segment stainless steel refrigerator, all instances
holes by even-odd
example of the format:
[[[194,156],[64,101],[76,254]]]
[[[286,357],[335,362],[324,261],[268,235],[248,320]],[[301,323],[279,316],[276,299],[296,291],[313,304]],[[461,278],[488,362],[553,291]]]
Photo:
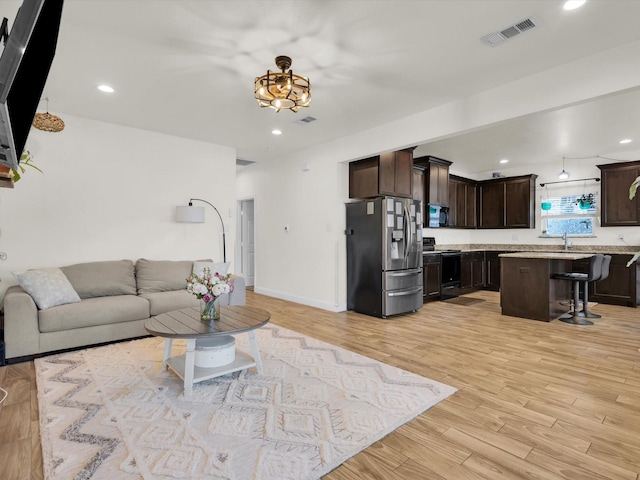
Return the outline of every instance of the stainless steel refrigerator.
[[[381,318],[407,312],[415,311],[422,307],[423,301],[422,262],[422,232],[421,201],[397,197],[379,197],[346,204],[347,278],[347,309]]]

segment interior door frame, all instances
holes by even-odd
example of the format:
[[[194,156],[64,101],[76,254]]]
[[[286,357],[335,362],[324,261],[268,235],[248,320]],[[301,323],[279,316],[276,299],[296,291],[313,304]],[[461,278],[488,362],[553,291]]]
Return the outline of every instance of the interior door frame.
[[[241,273],[245,274],[245,268],[248,263],[246,251],[241,248],[241,235],[243,218],[242,211],[242,206],[243,202],[253,202],[253,209],[254,213],[253,226],[254,262],[254,270],[253,274],[254,280],[252,285],[247,284],[247,286],[255,286],[257,277],[257,261],[254,260],[257,256],[256,231],[256,214],[257,210],[256,205],[257,204],[255,196],[249,196],[251,197],[237,198],[237,213],[238,211],[236,226],[236,232],[239,232],[236,236],[235,260],[235,264],[240,266]],[[244,281],[247,281],[246,276]]]

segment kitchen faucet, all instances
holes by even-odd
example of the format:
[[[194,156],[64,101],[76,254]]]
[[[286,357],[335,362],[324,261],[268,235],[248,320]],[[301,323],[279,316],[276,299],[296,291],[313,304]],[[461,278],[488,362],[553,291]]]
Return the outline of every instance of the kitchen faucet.
[[[568,251],[569,247],[567,236],[567,232],[565,231],[562,236],[562,238],[564,242],[564,250],[567,251]]]

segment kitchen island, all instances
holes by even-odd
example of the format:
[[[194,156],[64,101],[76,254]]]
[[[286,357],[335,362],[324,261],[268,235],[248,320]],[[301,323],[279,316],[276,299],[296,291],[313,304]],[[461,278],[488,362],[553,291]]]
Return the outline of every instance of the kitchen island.
[[[500,298],[502,314],[518,317],[543,321],[550,321],[559,317],[569,311],[568,301],[571,297],[572,282],[550,278],[556,273],[571,272],[573,261],[590,258],[594,253],[562,252],[519,252],[500,254],[501,266],[501,277]]]

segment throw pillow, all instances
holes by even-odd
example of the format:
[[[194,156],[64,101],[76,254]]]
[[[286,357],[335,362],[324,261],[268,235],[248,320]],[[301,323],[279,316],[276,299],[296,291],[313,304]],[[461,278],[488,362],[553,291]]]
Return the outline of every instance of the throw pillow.
[[[43,310],[47,308],[70,303],[77,303],[82,301],[63,272],[58,268],[46,268],[44,269],[35,269],[20,273],[14,275],[20,285],[34,300],[39,309]]]
[[[205,268],[209,268],[212,275],[217,272],[221,277],[227,275],[230,267],[231,262],[219,263],[207,261],[196,261],[193,265],[193,273],[201,277],[203,276]]]

